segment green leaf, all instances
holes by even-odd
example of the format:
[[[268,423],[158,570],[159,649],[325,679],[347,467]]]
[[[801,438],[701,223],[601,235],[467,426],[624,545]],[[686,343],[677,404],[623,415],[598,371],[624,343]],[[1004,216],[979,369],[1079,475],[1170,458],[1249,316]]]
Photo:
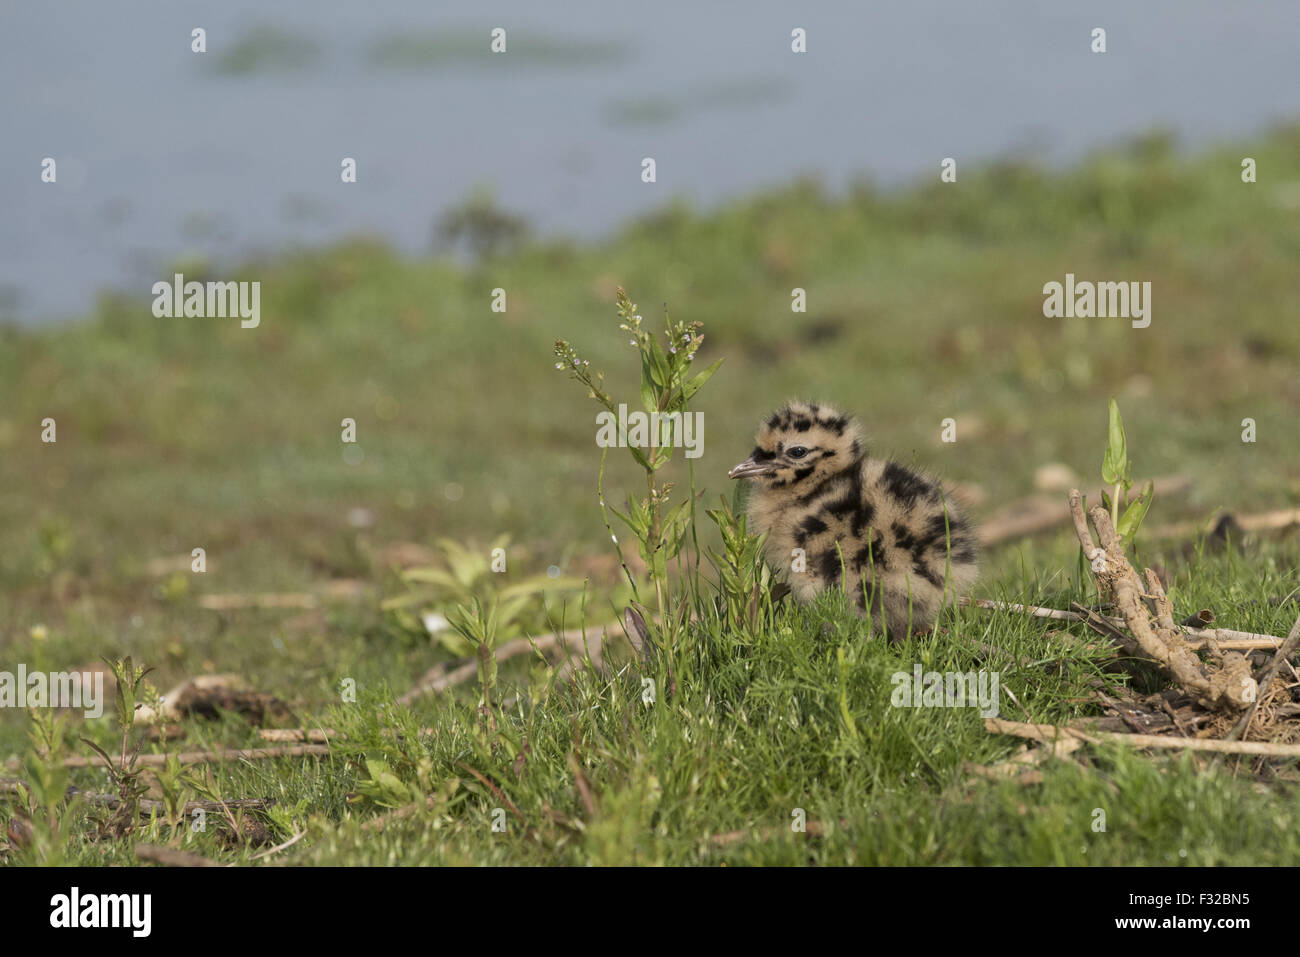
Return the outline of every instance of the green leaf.
[[[1128,467],[1126,449],[1126,438],[1122,418],[1116,400],[1111,397],[1109,404],[1108,446],[1103,461],[1102,470],[1103,481],[1109,485],[1118,484],[1127,477]]]
[[[584,579],[571,576],[552,578],[547,575],[537,575],[526,580],[508,585],[500,589],[499,596],[503,602],[522,596],[535,597],[547,592],[558,592],[581,589],[585,583]]]
[[[112,760],[104,750],[94,742],[83,736],[79,739],[88,746],[103,759],[111,774],[116,768]]]
[[[1123,541],[1127,543],[1132,542],[1151,504],[1153,497],[1153,483],[1147,482],[1141,494],[1127,508],[1121,516],[1118,524],[1117,531]]]
[[[661,388],[666,387],[670,380],[670,370],[667,358],[656,338],[652,337],[648,340],[649,344],[648,355],[652,381]]]
[[[439,632],[434,638],[440,645],[457,658],[467,658],[475,653],[476,644],[454,630],[448,629]]]
[[[648,362],[643,355],[643,374],[640,391],[641,401],[646,412],[655,412],[657,407],[657,399],[654,385],[650,377]]]
[[[455,588],[459,581],[446,571],[442,569],[433,567],[414,567],[402,572],[401,577],[406,583],[423,583],[432,584],[446,588]]]
[[[716,372],[724,360],[720,358],[684,385],[683,392],[685,398],[689,399],[695,395],[703,386]]]
[[[643,452],[638,448],[629,444],[627,448],[638,464],[643,468],[649,471],[654,470]]]
[[[634,532],[637,532],[637,527],[630,515],[621,512],[611,504],[608,504],[607,507],[611,513],[619,519],[630,529]]]
[[[659,549],[654,552],[652,560],[647,562],[653,569],[654,576],[662,580],[667,574],[667,555],[665,549]]]
[[[665,527],[685,519],[684,510],[689,505],[691,500],[687,498],[674,507],[665,515],[664,522]]]
[[[380,607],[384,612],[395,611],[412,606],[428,604],[433,601],[432,593],[425,591],[420,591],[381,600]]]

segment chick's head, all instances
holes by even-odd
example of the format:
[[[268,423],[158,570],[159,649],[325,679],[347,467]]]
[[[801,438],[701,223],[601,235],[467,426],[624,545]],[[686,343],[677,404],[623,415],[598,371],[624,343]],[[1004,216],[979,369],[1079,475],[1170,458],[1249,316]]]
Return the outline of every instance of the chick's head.
[[[790,402],[766,418],[757,432],[756,445],[750,457],[729,470],[729,478],[753,478],[761,487],[801,489],[811,487],[823,479],[844,470],[865,456],[865,445],[860,427],[854,418],[827,405],[807,402]]]

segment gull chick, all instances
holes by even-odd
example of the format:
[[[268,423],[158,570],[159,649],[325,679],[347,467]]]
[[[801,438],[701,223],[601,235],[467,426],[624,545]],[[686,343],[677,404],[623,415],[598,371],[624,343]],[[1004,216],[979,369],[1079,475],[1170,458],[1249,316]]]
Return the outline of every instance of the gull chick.
[[[773,568],[785,570],[794,597],[805,602],[823,590],[842,583],[859,613],[895,640],[931,628],[944,604],[967,591],[977,577],[976,534],[939,483],[892,462],[869,456],[857,420],[826,405],[793,401],[769,416],[760,427],[752,455],[729,471],[729,478],[752,480],[748,511],[752,531],[768,533],[764,554]]]

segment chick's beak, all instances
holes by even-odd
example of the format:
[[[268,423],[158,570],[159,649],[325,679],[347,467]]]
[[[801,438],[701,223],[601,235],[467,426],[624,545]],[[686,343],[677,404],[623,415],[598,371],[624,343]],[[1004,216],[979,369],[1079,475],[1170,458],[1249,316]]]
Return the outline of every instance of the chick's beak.
[[[733,467],[728,473],[729,479],[735,479],[755,476],[765,474],[773,470],[769,463],[761,463],[751,457]]]

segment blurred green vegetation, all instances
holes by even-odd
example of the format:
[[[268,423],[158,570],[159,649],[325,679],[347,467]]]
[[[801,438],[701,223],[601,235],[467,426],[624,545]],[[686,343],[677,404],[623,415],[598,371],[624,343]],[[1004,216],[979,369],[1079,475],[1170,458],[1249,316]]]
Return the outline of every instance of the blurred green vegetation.
[[[1188,474],[1188,492],[1156,498],[1146,524],[1294,505],[1300,497],[1295,419],[1300,406],[1300,128],[1290,127],[1243,145],[1188,158],[1164,135],[1151,135],[1057,173],[1006,162],[888,194],[861,182],[839,197],[806,180],[702,214],[677,201],[597,245],[527,238],[475,244],[469,220],[456,233],[480,254],[470,263],[408,259],[363,239],[207,277],[201,264],[184,264],[185,278],[261,281],[261,327],[244,331],[236,320],[154,319],[147,298],[105,298],[87,321],[43,329],[0,328],[0,661],[66,669],[125,652],[158,669],[158,684],[203,671],[232,671],[311,710],[334,700],[340,676],[401,691],[446,651],[403,641],[378,604],[398,589],[394,551],[448,538],[483,549],[508,533],[512,574],[591,577],[594,603],[618,581],[596,500],[595,408],[554,375],[553,341],[567,337],[615,381],[636,379],[637,355],[614,331],[616,286],[707,327],[700,363],[728,360],[697,403],[706,427],[695,479],[712,505],[730,467],[748,452],[758,418],[789,396],[817,397],[859,413],[876,451],[930,468],[978,493],[977,519],[1032,490],[1035,468],[1056,461],[1097,484],[1111,394],[1123,407],[1134,479]],[[754,784],[716,814],[684,810],[674,826],[736,828],[819,781],[818,814],[887,821],[909,805],[921,830],[989,816],[1020,836],[1006,847],[1037,862],[1082,861],[1014,812],[1019,798],[991,785],[969,804],[916,803],[953,786],[963,747],[1006,752],[974,725],[955,740],[935,725],[930,763],[908,784],[902,730],[860,776],[832,752],[805,754],[800,770],[778,775],[783,752],[751,751],[774,775],[743,772],[744,743],[703,731],[708,695],[682,721]],[[1284,594],[1295,585],[1296,549],[1289,544],[1217,563],[1207,583],[1189,558],[1153,553],[1174,565],[1187,595],[1215,603],[1224,627],[1285,631],[1287,612],[1229,603]],[[1072,575],[1074,551],[1064,533],[995,550],[977,594],[1046,602]],[[1082,279],[1152,282],[1153,322],[1044,319],[1041,286],[1070,272]],[[623,753],[617,798],[644,816],[656,787],[682,798],[686,767],[660,743],[647,752],[668,762],[654,775]],[[952,849],[903,853],[898,844],[841,844],[828,860],[1011,862],[975,833]],[[344,782],[307,769],[275,783],[316,814],[342,815]],[[201,601],[210,594],[306,593],[322,597],[302,612],[213,610]],[[816,652],[816,628],[793,625],[794,639],[837,709],[842,675]],[[614,829],[572,860],[640,861],[656,855]],[[305,861],[384,860],[350,831],[316,844]],[[1122,757],[1116,771],[1150,789],[1194,787],[1195,768],[1161,781]],[[1128,858],[1117,841],[1101,860],[1166,863],[1169,849],[1132,838]],[[1096,801],[1092,782],[1068,769],[1050,775],[1047,792]],[[25,751],[25,717],[0,713],[0,759]],[[967,627],[1030,643],[1040,626],[997,625],[963,612]],[[638,489],[638,473],[620,458],[609,462],[606,490]],[[876,648],[852,667],[872,671],[911,661],[904,652]],[[233,788],[269,787],[270,767],[225,771]],[[727,860],[799,860],[802,850],[749,851],[738,845]],[[1046,690],[1034,713],[1061,716],[1072,686]],[[345,462],[340,421],[355,418],[361,461]],[[708,859],[694,840],[662,851],[672,861]],[[1173,840],[1187,822],[1152,811],[1157,829]],[[763,672],[777,687],[785,657],[770,648]],[[1239,793],[1215,777],[1205,799],[1223,803]],[[1240,182],[1241,156],[1258,160],[1259,183]],[[191,575],[187,556],[204,547],[209,571]],[[808,313],[791,313],[792,288],[807,290]],[[464,843],[432,859],[464,860],[477,853]],[[941,420],[957,420],[957,443],[940,443]],[[57,420],[58,443],[39,442],[44,418]],[[1240,441],[1245,417],[1257,422],[1258,443]],[[506,290],[507,311],[491,311],[495,288]],[[556,716],[550,734],[559,742],[571,729]],[[497,848],[490,859],[537,860]],[[685,487],[681,458],[665,471]],[[238,740],[237,722],[210,733]],[[1282,809],[1294,834],[1294,797]],[[1209,859],[1234,860],[1226,843]]]

